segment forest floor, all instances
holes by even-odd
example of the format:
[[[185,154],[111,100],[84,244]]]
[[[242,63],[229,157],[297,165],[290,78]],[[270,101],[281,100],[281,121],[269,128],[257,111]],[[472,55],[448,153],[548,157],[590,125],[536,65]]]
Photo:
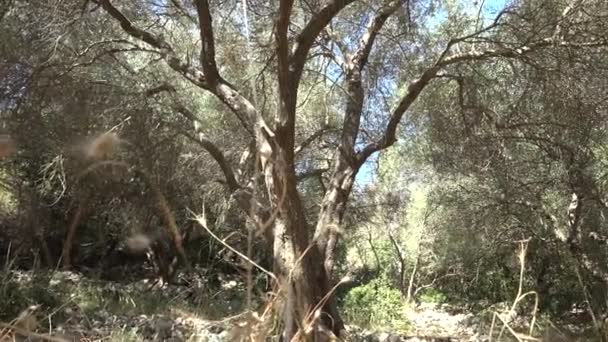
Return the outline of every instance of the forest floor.
[[[148,282],[122,283],[94,280],[73,272],[57,272],[35,275],[30,272],[9,272],[0,274],[0,322],[15,323],[28,330],[51,334],[72,341],[230,341],[232,336],[240,336],[253,333],[248,324],[253,321],[249,316],[235,314],[243,311],[243,298],[244,288],[235,279],[220,279],[216,284],[209,284],[205,276],[189,280],[190,286],[166,286],[159,288]],[[349,326],[347,339],[354,341],[386,342],[401,341],[487,341],[488,326],[481,317],[458,307],[442,304],[423,303],[408,310],[405,314],[411,323],[411,330],[406,336],[367,330]],[[8,330],[0,327],[0,341],[4,341]],[[577,339],[552,339],[556,341],[573,341]],[[253,304],[264,306],[262,302]],[[502,341],[510,340],[506,336]]]
[[[452,306],[433,303],[422,303],[418,306],[407,309],[405,313],[406,320],[410,322],[411,328],[407,335],[397,335],[386,332],[358,331],[355,333],[361,340],[370,341],[484,341],[488,340],[487,336],[477,333],[478,326],[472,313],[461,310],[452,310]],[[358,330],[357,328],[349,327],[354,330]]]
[[[464,311],[454,312],[450,306],[432,303],[422,303],[417,307],[406,311],[407,319],[412,323],[412,334],[423,336],[444,336],[459,337],[465,339],[475,340],[483,338],[476,333],[477,328],[474,324],[474,314]]]

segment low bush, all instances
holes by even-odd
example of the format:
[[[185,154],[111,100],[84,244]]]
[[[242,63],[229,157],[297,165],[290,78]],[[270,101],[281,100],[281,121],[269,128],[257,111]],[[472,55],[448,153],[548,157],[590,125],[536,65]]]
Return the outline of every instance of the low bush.
[[[62,294],[55,291],[49,287],[49,279],[43,273],[25,280],[21,280],[17,278],[15,273],[9,272],[0,274],[0,321],[9,321],[13,319],[23,310],[32,305],[40,305],[42,310],[45,311],[60,306],[62,302]]]
[[[406,305],[399,291],[389,285],[388,281],[381,279],[375,279],[367,284],[352,288],[346,295],[343,302],[343,309],[348,322],[364,328],[385,329],[395,332],[407,332],[410,328],[410,324],[405,317],[404,312]]]
[[[448,300],[447,296],[442,292],[438,290],[430,288],[429,288],[422,291],[419,297],[420,301],[426,303],[446,303]]]

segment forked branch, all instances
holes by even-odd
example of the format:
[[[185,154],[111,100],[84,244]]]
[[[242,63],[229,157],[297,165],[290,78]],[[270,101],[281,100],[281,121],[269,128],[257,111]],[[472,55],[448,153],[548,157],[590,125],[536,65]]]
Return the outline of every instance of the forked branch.
[[[205,137],[200,128],[201,124],[196,115],[184,106],[179,105],[175,109],[195,125],[195,129],[196,137],[188,134],[184,134],[185,136],[194,141],[206,150],[218,164],[224,175],[228,188],[231,192],[235,192],[241,187],[237,181],[232,167],[227,160],[223,152],[210,140]]]
[[[337,14],[349,4],[356,0],[333,0],[319,10],[307,24],[297,37],[296,42],[292,49],[292,62],[294,73],[298,79],[301,74],[303,69],[310,49],[319,35]]]
[[[429,84],[431,80],[438,76],[438,72],[442,69],[451,65],[471,61],[488,60],[494,58],[520,59],[532,53],[548,47],[567,48],[590,48],[604,46],[608,45],[608,41],[604,40],[593,40],[586,42],[575,42],[561,41],[555,42],[552,37],[549,37],[530,44],[521,46],[517,48],[511,48],[501,47],[479,51],[472,51],[448,55],[443,53],[435,63],[423,72],[421,76],[410,84],[407,92],[392,112],[388,123],[380,139],[367,145],[358,153],[357,158],[358,162],[362,164],[372,154],[393,145],[396,140],[396,130],[404,114],[418,97],[425,87]]]

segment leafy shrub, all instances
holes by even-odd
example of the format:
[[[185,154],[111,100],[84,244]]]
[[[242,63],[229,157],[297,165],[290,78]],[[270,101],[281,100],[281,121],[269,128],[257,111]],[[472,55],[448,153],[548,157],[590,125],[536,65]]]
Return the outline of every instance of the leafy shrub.
[[[27,297],[23,290],[17,282],[12,279],[7,279],[9,280],[5,280],[0,288],[0,320],[4,321],[13,319],[19,314],[19,310],[20,310],[26,307],[22,304],[27,302]]]
[[[345,297],[343,303],[345,315],[349,323],[357,325],[365,328],[376,329],[388,329],[394,331],[406,332],[410,329],[410,324],[404,317],[405,303],[402,298],[401,293],[396,289],[391,287],[387,281],[383,279],[374,279],[370,283],[356,287],[350,290]]]
[[[110,340],[128,342],[138,342],[146,340],[141,336],[138,334],[137,329],[131,328],[123,328],[125,329],[114,331],[113,330],[111,334],[109,337]]]
[[[419,298],[421,302],[430,303],[443,303],[447,302],[447,297],[444,293],[440,291],[435,289],[429,288],[430,289],[425,289],[421,294]]]
[[[0,320],[12,320],[23,310],[32,304],[41,305],[43,310],[48,310],[57,307],[62,303],[62,296],[48,286],[48,278],[42,275],[34,277],[30,279],[18,280],[12,273],[8,272],[0,275]]]

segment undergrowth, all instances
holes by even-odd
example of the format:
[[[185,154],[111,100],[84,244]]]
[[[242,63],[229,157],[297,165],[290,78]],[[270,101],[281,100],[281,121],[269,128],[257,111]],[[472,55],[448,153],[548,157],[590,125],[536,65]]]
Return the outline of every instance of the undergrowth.
[[[68,318],[64,309],[77,308],[87,317],[94,317],[102,312],[124,316],[153,315],[167,315],[177,310],[199,317],[209,319],[218,319],[239,311],[244,301],[242,297],[242,289],[204,288],[172,287],[168,289],[150,289],[150,285],[142,282],[128,285],[97,281],[78,276],[74,279],[66,279],[65,275],[75,275],[70,273],[54,272],[33,274],[11,271],[0,272],[0,322],[8,322],[16,317],[26,308],[31,305],[40,305],[41,315],[51,317],[54,322],[60,322]],[[124,336],[133,332],[124,331]]]
[[[420,302],[427,303],[434,303],[439,304],[448,302],[448,299],[446,295],[442,292],[438,290],[431,288],[429,288],[422,291],[419,297]]]
[[[400,292],[394,288],[384,279],[378,278],[364,285],[356,287],[350,290],[344,298],[343,307],[346,319],[350,324],[354,324],[364,328],[383,329],[395,332],[406,333],[411,329],[411,323],[406,319],[404,314],[407,306]]]

